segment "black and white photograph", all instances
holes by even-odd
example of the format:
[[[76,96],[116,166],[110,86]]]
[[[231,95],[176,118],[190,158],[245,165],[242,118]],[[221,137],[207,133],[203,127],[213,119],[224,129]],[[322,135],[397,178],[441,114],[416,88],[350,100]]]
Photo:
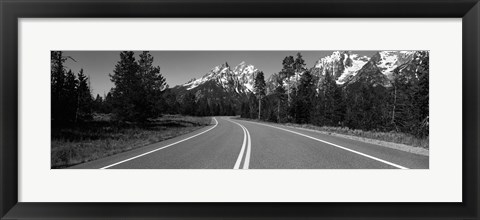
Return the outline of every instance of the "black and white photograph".
[[[274,51],[270,50],[246,51],[239,50],[225,51],[193,51],[177,50],[167,51],[66,51],[50,51],[51,85],[51,169],[429,169],[429,50],[423,50],[324,50]]]
[[[6,1],[2,4],[0,76],[0,133],[1,219],[166,219],[333,219],[433,219],[450,218],[477,219],[479,215],[479,110],[480,0],[384,1],[317,0],[215,1],[124,0],[120,1],[64,0]]]

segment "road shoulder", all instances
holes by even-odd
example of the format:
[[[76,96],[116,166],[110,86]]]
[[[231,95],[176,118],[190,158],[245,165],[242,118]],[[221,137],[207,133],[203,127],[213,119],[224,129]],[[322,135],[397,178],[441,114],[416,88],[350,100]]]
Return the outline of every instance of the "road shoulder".
[[[211,125],[200,128],[192,132],[184,134],[165,140],[130,150],[115,154],[109,156],[86,162],[71,166],[63,169],[98,169],[115,164],[121,161],[127,160],[134,157],[153,151],[159,150],[164,147],[169,145],[173,145],[180,141],[184,141],[204,133],[216,127],[218,123],[218,121],[212,117],[212,122],[214,119],[216,123]]]
[[[341,134],[330,132],[322,131],[311,129],[294,126],[268,122],[253,120],[246,119],[237,117],[239,118],[231,118],[234,119],[243,120],[256,122],[258,123],[262,123],[285,128],[289,128],[303,130],[311,132],[315,132],[321,134],[334,136],[362,142],[370,144],[373,144],[384,147],[398,150],[424,156],[429,156],[429,150],[424,148],[417,147],[413,147],[408,145],[390,142],[379,140],[361,137],[349,135]]]

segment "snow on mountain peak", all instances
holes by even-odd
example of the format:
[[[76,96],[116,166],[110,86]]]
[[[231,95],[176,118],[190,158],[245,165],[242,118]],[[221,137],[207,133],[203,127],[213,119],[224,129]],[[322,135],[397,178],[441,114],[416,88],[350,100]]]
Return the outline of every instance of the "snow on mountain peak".
[[[235,91],[240,92],[247,92],[247,90],[253,91],[253,85],[255,73],[258,71],[253,65],[248,65],[243,61],[232,69],[227,63],[217,66],[213,68],[206,74],[201,78],[187,83],[182,85],[184,87],[188,87],[185,89],[189,90],[193,89],[209,81],[214,81],[225,89],[234,88]]]
[[[222,67],[220,66],[216,66],[210,70],[212,71],[210,72],[216,72],[220,71]]]
[[[407,62],[411,61],[415,53],[415,51],[380,51],[372,57],[372,61],[376,64],[383,74],[390,77],[395,69],[399,66]]]
[[[410,63],[416,55],[416,51],[378,51],[370,57],[364,56],[347,51],[334,51],[329,55],[318,60],[311,70],[312,75],[318,76],[318,84],[326,73],[332,75],[338,84],[344,84],[358,81],[358,78],[367,79],[367,81],[374,81],[380,84],[388,84],[384,80],[391,80],[393,76],[393,72],[400,67],[400,72],[405,65]],[[190,90],[208,82],[218,85],[226,91],[241,93],[245,93],[253,91],[254,80],[258,70],[252,65],[248,65],[244,60],[234,67],[226,63],[214,67],[202,77],[198,79],[193,79],[182,85],[186,90]],[[302,74],[297,72],[289,77],[282,80],[285,87],[292,88],[296,85]],[[268,80],[269,84],[278,84],[276,80],[279,75],[272,74]]]
[[[243,60],[240,64],[235,67],[233,71],[236,76],[237,76],[239,84],[244,88],[248,89],[249,91],[253,91],[253,86],[255,74],[259,71],[252,65],[247,65]]]
[[[369,58],[365,56],[360,56],[347,51],[334,51],[331,55],[324,57],[317,61],[314,67],[320,75],[324,75],[328,73],[333,75],[335,77],[338,84],[343,84],[348,77],[355,76],[358,71],[368,62]]]

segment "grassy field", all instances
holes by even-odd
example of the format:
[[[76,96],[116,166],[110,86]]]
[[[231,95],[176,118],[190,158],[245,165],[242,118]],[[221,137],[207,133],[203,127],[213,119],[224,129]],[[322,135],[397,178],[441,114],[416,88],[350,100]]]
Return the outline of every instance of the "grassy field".
[[[386,132],[366,131],[355,129],[351,129],[344,127],[337,127],[317,126],[309,124],[303,124],[285,123],[281,125],[284,125],[294,127],[304,128],[308,129],[315,130],[327,133],[333,133],[365,138],[395,143],[402,144],[410,146],[423,148],[425,149],[429,149],[429,138],[421,139],[409,134],[394,132]],[[257,120],[247,119],[243,118],[238,119],[257,121]],[[272,124],[278,124],[273,122],[272,122]]]
[[[110,121],[108,115],[95,115],[94,121],[86,123],[70,128],[52,128],[51,161],[51,168],[62,168],[94,160],[147,145],[168,139],[194,131],[210,124],[212,119],[209,117],[196,117],[173,115],[167,115],[154,120],[150,123],[146,124],[137,124],[117,123]]]

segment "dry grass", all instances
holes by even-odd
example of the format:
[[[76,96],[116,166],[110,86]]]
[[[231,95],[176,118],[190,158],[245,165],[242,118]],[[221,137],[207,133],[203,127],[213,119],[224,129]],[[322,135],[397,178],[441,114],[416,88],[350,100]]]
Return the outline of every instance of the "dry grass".
[[[73,128],[52,129],[51,164],[51,168],[61,168],[98,159],[122,152],[155,143],[194,131],[210,124],[212,119],[209,117],[196,117],[172,115],[168,115],[157,119],[148,124],[122,124],[111,122],[106,115],[95,116],[95,121],[80,125]]]

